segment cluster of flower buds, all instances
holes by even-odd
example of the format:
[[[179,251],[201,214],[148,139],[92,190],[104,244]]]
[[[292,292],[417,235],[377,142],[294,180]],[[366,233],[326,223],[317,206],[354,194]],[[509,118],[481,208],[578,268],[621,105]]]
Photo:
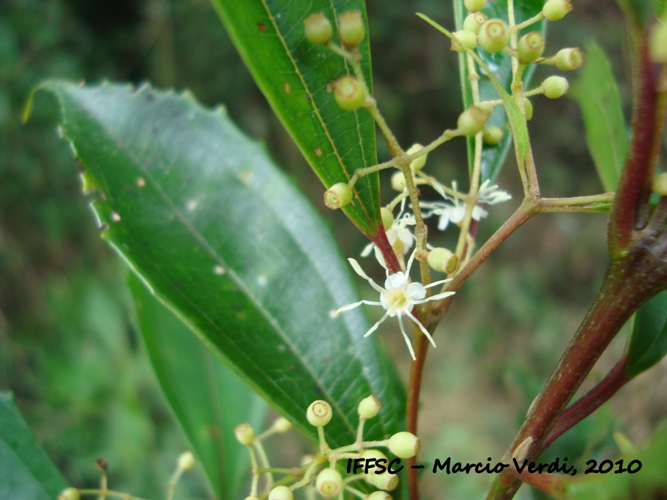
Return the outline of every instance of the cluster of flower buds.
[[[349,49],[357,47],[365,37],[365,25],[360,11],[349,11],[338,16],[338,37],[343,46]],[[304,19],[304,24],[306,39],[311,43],[315,45],[327,45],[332,41],[333,35],[333,28],[331,23],[324,13],[319,12],[311,15]]]
[[[314,401],[306,410],[306,418],[311,425],[317,428],[320,439],[320,453],[304,465],[302,479],[291,485],[281,484],[272,488],[268,495],[268,500],[293,500],[295,490],[308,485],[313,486],[321,498],[338,498],[353,480],[363,480],[379,489],[361,498],[368,500],[391,500],[391,496],[388,492],[396,488],[400,478],[387,466],[378,471],[369,470],[367,466],[361,465],[362,472],[346,470],[353,475],[344,480],[343,469],[336,466],[343,461],[355,463],[355,467],[361,464],[388,464],[393,463],[386,455],[375,447],[380,446],[387,447],[397,458],[393,462],[400,462],[400,459],[413,457],[419,452],[420,442],[418,438],[409,432],[398,432],[385,441],[363,442],[363,426],[367,420],[376,417],[382,408],[382,404],[375,396],[371,395],[361,401],[358,406],[359,426],[356,442],[338,449],[330,449],[324,440],[323,429],[333,418],[333,410],[328,402],[321,400]],[[244,431],[236,434],[240,440],[246,436]],[[256,496],[250,495],[245,500],[256,500]],[[327,462],[329,463],[315,473],[316,469]],[[359,496],[360,492],[354,489],[355,494]]]

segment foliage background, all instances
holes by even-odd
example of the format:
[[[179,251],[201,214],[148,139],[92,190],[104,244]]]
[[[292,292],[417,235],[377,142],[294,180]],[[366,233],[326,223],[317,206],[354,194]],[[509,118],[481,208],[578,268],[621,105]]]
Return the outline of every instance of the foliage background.
[[[0,0],[0,390],[13,390],[24,415],[51,456],[73,485],[90,485],[98,481],[93,459],[104,455],[111,464],[111,484],[118,489],[153,498],[163,491],[177,455],[187,446],[161,396],[133,324],[123,265],[101,241],[81,189],[71,152],[54,131],[56,104],[40,97],[28,125],[20,126],[21,110],[31,89],[45,79],[148,81],[159,87],[189,88],[205,105],[225,103],[236,122],[251,136],[265,141],[279,164],[292,175],[334,227],[346,255],[357,255],[365,243],[341,214],[324,210],[321,186],[271,112],[235,52],[211,6],[204,0],[119,0],[110,4],[80,0]],[[606,265],[605,218],[601,215],[544,215],[527,223],[462,290],[436,338],[439,347],[429,356],[421,428],[427,445],[423,458],[452,456],[461,461],[500,457],[529,405],[592,300]],[[444,38],[413,15],[420,10],[445,25],[453,24],[450,3],[427,0],[390,3],[368,0],[376,96],[387,119],[404,145],[430,140],[456,119],[461,106],[455,57]],[[576,196],[602,190],[585,146],[579,112],[574,101],[534,99],[536,115],[530,124],[543,192],[547,196]],[[667,371],[664,362],[637,381],[553,447],[555,455],[585,458],[617,454],[609,433],[619,429],[640,444],[667,412],[667,397],[655,388]],[[620,13],[613,2],[577,1],[573,15],[549,28],[549,47],[580,46],[595,37],[610,55],[626,103],[629,91]],[[427,475],[424,498],[440,497],[444,486],[453,499],[481,495],[489,479],[483,476],[447,481],[441,476]],[[462,143],[447,146],[430,155],[427,169],[464,184],[465,152]],[[499,178],[500,187],[516,194],[513,202],[495,207],[480,230],[483,241],[519,202],[520,184],[511,163]],[[407,374],[409,362],[403,343],[389,327],[378,332]],[[184,478],[189,498],[205,498],[208,494],[202,479],[192,475]],[[602,359],[591,378],[600,378],[615,361],[613,354]],[[611,348],[617,355],[623,349],[623,337]]]

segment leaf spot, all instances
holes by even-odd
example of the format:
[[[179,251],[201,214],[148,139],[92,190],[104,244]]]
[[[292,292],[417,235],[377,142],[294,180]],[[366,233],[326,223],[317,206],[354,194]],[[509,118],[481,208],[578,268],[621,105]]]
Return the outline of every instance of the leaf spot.
[[[265,273],[263,273],[258,276],[256,281],[259,286],[263,287],[267,285],[268,281],[268,275]]]
[[[238,179],[245,184],[249,184],[249,182],[252,176],[252,172],[248,170],[245,170],[238,173],[237,176]]]
[[[315,155],[318,157],[322,156],[323,153],[321,149],[322,148],[316,147],[314,150]]]
[[[277,351],[281,353],[285,352],[287,349],[285,345],[284,344],[280,344],[282,345],[277,346]]]
[[[116,212],[112,212],[111,217],[112,221],[117,222],[121,221],[121,215]]]
[[[197,207],[199,203],[199,200],[193,199],[195,200],[189,200],[186,205],[186,209],[191,212],[194,211]]]
[[[337,318],[339,315],[338,311],[336,310],[331,310],[329,313],[329,317],[333,319]]]
[[[141,177],[138,177],[136,181],[136,185],[141,188],[142,186],[143,188],[146,184],[145,180]]]
[[[291,93],[291,87],[289,83],[288,82],[284,82],[283,89],[284,87],[284,92],[288,95],[292,94]]]
[[[218,265],[219,266],[215,266],[213,269],[214,274],[218,275],[222,275],[226,272],[224,268],[223,267]]]
[[[267,30],[267,28],[265,24],[261,22],[258,22],[257,25],[258,29],[263,32],[266,32]]]

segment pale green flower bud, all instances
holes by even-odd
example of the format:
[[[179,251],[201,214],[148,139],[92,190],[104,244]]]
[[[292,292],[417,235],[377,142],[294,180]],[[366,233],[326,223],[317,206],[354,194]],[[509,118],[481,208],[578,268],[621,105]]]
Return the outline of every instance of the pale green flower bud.
[[[567,71],[579,69],[583,66],[585,56],[582,50],[578,48],[563,48],[555,55],[555,64],[560,70]]]
[[[401,192],[405,189],[406,185],[406,181],[404,176],[402,172],[395,172],[391,178],[391,185],[394,190]]]
[[[285,418],[283,417],[279,417],[273,424],[273,428],[278,432],[283,433],[287,432],[293,428],[293,426],[291,422]]]
[[[570,0],[548,0],[545,4],[542,9],[542,13],[547,20],[552,21],[557,21],[563,18],[568,13],[572,10],[572,6]]]
[[[500,19],[490,19],[483,24],[479,30],[477,42],[486,51],[494,53],[503,50],[509,42],[510,38],[510,31],[506,23]]]
[[[482,131],[491,114],[488,109],[488,107],[478,104],[479,105],[474,105],[467,109],[459,115],[457,122],[457,130],[462,135],[469,136],[473,136]]]
[[[655,177],[652,182],[652,191],[660,196],[667,196],[667,173],[662,173]]]
[[[196,463],[196,459],[193,453],[188,451],[181,454],[178,460],[178,468],[184,471],[192,469]]]
[[[333,34],[333,28],[328,18],[322,13],[315,13],[304,19],[305,36],[310,43],[317,45],[325,45],[331,41]]]
[[[667,18],[663,18],[662,22],[654,26],[649,35],[649,57],[652,62],[659,64],[667,63]]]
[[[324,194],[324,202],[327,207],[331,209],[338,209],[347,205],[351,202],[353,193],[351,188],[345,183],[336,183],[327,190]]]
[[[520,63],[525,64],[531,63],[541,57],[545,47],[544,37],[538,31],[534,31],[522,36],[519,40],[517,50]]]
[[[366,93],[363,85],[355,78],[351,76],[344,76],[336,81],[334,91],[334,97],[338,105],[344,110],[349,111],[353,111],[363,106],[366,100]]]
[[[477,36],[471,31],[464,30],[460,30],[453,33],[457,40],[451,40],[451,51],[464,52],[468,49],[474,49],[477,45]]]
[[[343,13],[338,18],[338,36],[341,42],[347,47],[356,47],[362,42],[365,36],[365,27],[361,12],[357,10]]]
[[[438,247],[430,251],[427,258],[427,261],[430,267],[436,271],[449,274],[456,270],[458,263],[458,258],[449,249]]]
[[[367,495],[366,500],[392,500],[392,496],[387,493],[384,491],[375,491],[368,496]]]
[[[388,440],[388,447],[393,454],[400,458],[410,458],[416,456],[421,448],[420,440],[414,434],[404,431],[395,434]]]
[[[381,217],[383,225],[385,231],[389,230],[392,226],[395,220],[393,214],[388,208],[382,206],[381,211]]]
[[[316,488],[319,493],[326,498],[332,498],[339,495],[343,488],[343,480],[341,474],[336,469],[328,468],[324,468],[318,475],[316,479]]]
[[[361,419],[370,419],[376,416],[382,408],[382,404],[377,397],[371,395],[361,401],[358,406],[358,413]]]
[[[476,12],[481,10],[485,7],[486,3],[486,0],[464,0],[464,4],[467,10],[471,12]]]
[[[487,15],[481,12],[475,12],[468,15],[465,19],[463,25],[463,30],[469,31],[473,33],[478,34],[481,27],[488,19]]]
[[[369,474],[368,477],[369,482],[379,489],[387,491],[393,491],[398,486],[399,480],[398,475],[386,473],[382,474]]]
[[[333,412],[331,406],[325,401],[321,400],[317,400],[310,405],[307,411],[307,418],[310,424],[316,427],[322,427],[328,424],[333,416]]]
[[[528,98],[524,98],[523,101],[524,109],[527,122],[528,121],[532,119],[533,115],[533,107],[532,103]]]
[[[424,166],[426,162],[428,154],[424,154],[411,162],[410,165],[411,168],[416,171],[421,170]],[[405,152],[409,155],[420,151],[424,147],[420,144],[414,144]]]
[[[81,496],[81,494],[79,490],[75,488],[71,487],[62,491],[58,497],[58,500],[79,500]]]
[[[504,132],[500,127],[494,126],[488,126],[483,129],[483,140],[485,144],[493,146],[499,144],[502,140],[504,136]]]
[[[286,486],[282,485],[274,488],[269,492],[268,500],[293,500],[294,498],[292,491]]]
[[[255,438],[255,434],[253,429],[249,423],[243,423],[236,426],[235,430],[235,434],[238,441],[242,444],[248,446],[253,444]]]
[[[556,99],[561,97],[567,93],[569,86],[569,84],[566,78],[558,76],[551,76],[544,80],[542,84],[543,91],[546,97],[552,99]]]

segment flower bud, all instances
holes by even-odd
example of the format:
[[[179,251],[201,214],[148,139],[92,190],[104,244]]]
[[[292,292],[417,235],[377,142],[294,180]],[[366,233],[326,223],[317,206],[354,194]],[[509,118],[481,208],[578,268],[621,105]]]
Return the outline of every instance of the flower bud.
[[[382,408],[382,404],[377,397],[371,395],[361,401],[358,406],[358,413],[361,419],[370,419],[376,416]]]
[[[548,0],[545,4],[542,9],[542,13],[547,20],[552,21],[557,21],[561,19],[568,13],[572,10],[572,6],[570,0]]]
[[[652,182],[652,191],[660,196],[667,196],[667,173],[662,173],[655,177]]]
[[[426,162],[427,158],[427,154],[425,154],[411,161],[410,167],[415,171],[421,170],[424,166]],[[414,144],[405,152],[409,155],[416,153],[424,148],[421,144]]]
[[[543,53],[545,45],[544,37],[538,31],[533,31],[521,37],[518,42],[517,53],[518,51],[519,60],[521,64],[526,64],[531,63],[538,59]]]
[[[331,41],[333,34],[333,28],[330,21],[322,12],[311,15],[304,19],[305,36],[310,43],[317,45],[324,45]]]
[[[486,0],[464,0],[464,4],[467,10],[472,12],[476,12],[481,10],[485,7],[486,3]]]
[[[240,443],[244,445],[249,446],[254,442],[255,436],[254,430],[252,428],[249,423],[243,423],[236,426],[235,430],[235,434],[237,439]]]
[[[552,99],[556,99],[562,97],[567,91],[569,87],[569,84],[566,78],[557,76],[551,76],[544,80],[542,84],[543,91],[546,97]]]
[[[460,114],[457,121],[457,130],[462,135],[469,136],[473,136],[482,131],[491,114],[488,109],[488,107],[478,104],[470,107]]]
[[[488,19],[487,15],[481,12],[475,12],[468,15],[465,19],[463,25],[463,29],[474,33],[478,34],[481,27]]]
[[[531,120],[533,115],[533,107],[532,103],[528,98],[524,98],[523,101],[525,116],[527,121]]]
[[[269,492],[268,500],[293,500],[294,497],[292,491],[286,486],[282,485],[274,488]]]
[[[331,406],[325,401],[321,400],[317,400],[310,405],[307,411],[307,418],[310,424],[316,427],[322,427],[328,424],[331,419],[333,414]]]
[[[330,187],[324,194],[324,202],[327,207],[331,209],[339,209],[349,204],[352,199],[352,190],[346,183],[337,183]]]
[[[367,495],[366,500],[392,500],[392,499],[391,495],[390,495],[384,491],[375,491],[368,496]]]
[[[504,132],[500,127],[494,126],[488,126],[483,129],[483,139],[484,143],[491,146],[496,145],[500,143],[504,136]]]
[[[582,50],[578,48],[563,48],[555,55],[555,64],[560,70],[567,71],[579,69],[583,65],[585,56]]]
[[[406,180],[402,172],[399,171],[393,174],[391,178],[391,187],[396,191],[402,192],[406,186]]]
[[[343,480],[341,474],[336,469],[330,468],[324,468],[318,475],[316,479],[316,488],[319,493],[326,498],[332,498],[339,495],[343,488]]]
[[[430,251],[427,258],[427,261],[430,267],[436,271],[449,274],[456,270],[458,263],[458,258],[449,249],[438,247]]]
[[[245,500],[261,500],[255,495],[250,495],[245,498]]]
[[[477,45],[477,36],[473,32],[465,30],[460,30],[453,33],[457,40],[451,40],[451,51],[464,52],[468,49],[473,50]]]
[[[193,468],[196,463],[196,459],[193,453],[188,451],[181,454],[178,460],[178,468],[183,471],[189,470]]]
[[[379,489],[387,491],[393,491],[398,486],[399,480],[399,475],[386,473],[381,474],[377,474],[371,473],[368,477],[369,482]]]
[[[278,432],[283,433],[287,432],[293,428],[293,426],[291,422],[285,418],[283,417],[279,417],[273,424],[273,428]]]
[[[392,211],[385,207],[381,207],[381,217],[383,225],[385,231],[389,230],[392,226],[395,220]]]
[[[80,492],[81,491],[76,488],[71,487],[62,491],[58,497],[58,500],[79,500],[81,496]]]
[[[649,58],[653,63],[662,64],[667,63],[667,22],[663,17],[663,21],[655,25],[649,35]]]
[[[334,97],[337,103],[343,110],[352,111],[357,109],[363,106],[366,100],[366,93],[362,84],[355,78],[351,76],[345,76],[336,81],[334,91]]]
[[[338,36],[341,42],[347,47],[356,47],[362,42],[365,36],[365,27],[361,12],[357,10],[343,13],[338,18]]]
[[[388,440],[388,447],[393,454],[400,458],[410,458],[416,456],[420,449],[420,440],[414,434],[404,431],[395,434]]]
[[[480,28],[478,35],[478,45],[488,52],[498,52],[504,49],[508,44],[510,37],[510,32],[508,27],[505,22],[500,19],[489,19]]]

